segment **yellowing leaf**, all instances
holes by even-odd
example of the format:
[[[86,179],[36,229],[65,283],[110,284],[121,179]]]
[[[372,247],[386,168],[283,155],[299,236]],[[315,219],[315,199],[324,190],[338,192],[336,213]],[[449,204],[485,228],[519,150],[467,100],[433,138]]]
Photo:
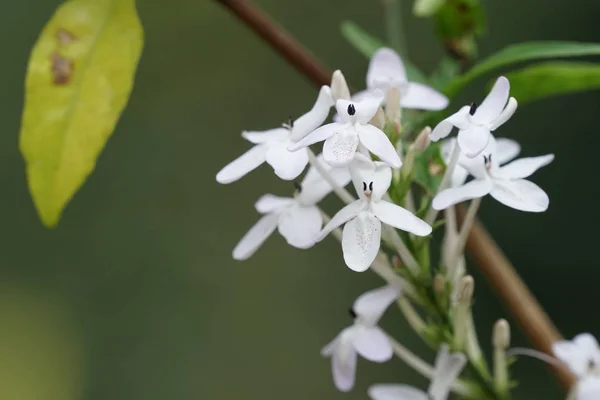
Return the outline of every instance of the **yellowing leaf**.
[[[70,0],[63,4],[45,27],[32,51],[27,72],[25,101],[20,138],[20,148],[26,162],[28,183],[35,205],[44,224],[50,228],[56,225],[65,206],[95,167],[96,160],[115,127],[120,115],[127,103],[133,84],[135,72],[143,44],[143,31],[137,15],[134,0]]]

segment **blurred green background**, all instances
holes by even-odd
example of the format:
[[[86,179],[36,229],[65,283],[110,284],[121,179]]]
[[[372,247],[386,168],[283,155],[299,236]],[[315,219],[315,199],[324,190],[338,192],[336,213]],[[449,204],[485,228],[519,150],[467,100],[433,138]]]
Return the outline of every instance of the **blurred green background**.
[[[364,399],[366,387],[375,382],[409,382],[424,386],[425,382],[397,360],[381,365],[360,361],[356,389],[350,394],[337,393],[332,384],[329,361],[320,357],[319,349],[350,321],[346,310],[357,295],[382,283],[371,273],[356,274],[344,266],[339,245],[331,238],[307,252],[289,248],[276,234],[248,262],[233,262],[232,247],[257,219],[252,203],[264,192],[287,195],[291,184],[278,181],[266,166],[236,184],[221,186],[214,181],[217,170],[249,147],[238,135],[244,129],[267,129],[311,106],[317,91],[226,11],[210,0],[137,1],[146,34],[146,44],[131,101],[98,163],[96,171],[67,208],[57,230],[44,230],[36,215],[26,186],[23,162],[17,148],[25,69],[30,49],[59,0],[0,1],[3,60],[0,66],[0,192],[1,233],[0,270],[0,396],[3,400],[192,399]],[[596,123],[600,93],[589,93],[547,100],[522,108],[498,134],[520,140],[526,156],[555,152],[558,159],[533,178],[551,195],[551,210],[541,215],[520,213],[485,200],[481,217],[566,336],[587,330],[600,336],[600,326],[594,306],[600,302],[596,223],[600,215],[595,199],[600,138]],[[349,19],[383,37],[381,6],[377,0],[256,1],[331,67],[342,68],[355,87],[363,85],[367,62],[341,38],[339,21]],[[600,2],[582,1],[485,1],[489,16],[489,33],[481,43],[483,56],[513,42],[546,39],[600,41],[598,26]],[[414,62],[431,72],[442,53],[428,22],[408,17],[411,3],[404,3],[410,55]],[[515,368],[521,382],[517,399],[559,399],[564,397],[541,362],[524,359]],[[507,314],[483,281],[478,279],[475,312],[486,348],[492,322]],[[398,313],[390,310],[382,324],[427,359],[434,358],[401,321]],[[485,80],[480,81],[463,97],[480,99]],[[515,332],[514,344],[526,346],[526,341]],[[334,212],[335,199],[328,199],[327,207]]]

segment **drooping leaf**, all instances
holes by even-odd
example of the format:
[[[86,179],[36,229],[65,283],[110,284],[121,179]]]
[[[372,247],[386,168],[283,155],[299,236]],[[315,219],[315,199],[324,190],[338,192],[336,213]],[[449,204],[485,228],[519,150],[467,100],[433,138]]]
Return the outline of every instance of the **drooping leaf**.
[[[367,58],[371,58],[374,53],[381,47],[386,47],[386,44],[381,40],[373,36],[365,31],[352,21],[343,21],[341,24],[341,30],[342,34],[353,47]],[[427,83],[427,77],[405,57],[402,58],[404,63],[409,81]]]
[[[134,0],[70,0],[60,6],[44,28],[31,53],[27,71],[25,101],[20,138],[20,148],[26,162],[28,183],[35,205],[44,224],[50,228],[56,225],[65,206],[95,167],[96,160],[111,134],[128,100],[133,84],[135,72],[143,45],[143,31],[137,15]]]
[[[596,55],[600,55],[600,44],[575,42],[568,42],[541,41],[537,42],[529,42],[511,45],[490,56],[476,65],[466,73],[449,84],[444,91],[449,97],[453,97],[467,84],[474,79],[483,74],[499,68],[515,63],[539,59],[576,57]]]
[[[596,90],[600,89],[600,64],[583,62],[547,62],[533,65],[520,70],[511,72],[507,76],[511,83],[511,95],[515,97],[521,104],[557,95],[583,91]]]

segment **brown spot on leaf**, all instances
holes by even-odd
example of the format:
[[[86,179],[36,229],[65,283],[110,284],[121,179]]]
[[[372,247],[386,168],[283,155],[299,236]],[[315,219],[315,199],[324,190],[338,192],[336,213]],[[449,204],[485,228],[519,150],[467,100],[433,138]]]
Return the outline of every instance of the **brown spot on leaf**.
[[[442,173],[444,169],[443,166],[434,162],[430,162],[428,170],[429,170],[430,175],[435,176],[440,176]]]
[[[53,78],[53,83],[57,85],[66,85],[71,81],[74,70],[74,62],[70,59],[63,56],[57,52],[53,52],[50,57],[51,63],[51,70]]]
[[[65,46],[75,41],[77,38],[75,35],[66,29],[62,28],[59,28],[56,32],[56,38],[60,46]]]

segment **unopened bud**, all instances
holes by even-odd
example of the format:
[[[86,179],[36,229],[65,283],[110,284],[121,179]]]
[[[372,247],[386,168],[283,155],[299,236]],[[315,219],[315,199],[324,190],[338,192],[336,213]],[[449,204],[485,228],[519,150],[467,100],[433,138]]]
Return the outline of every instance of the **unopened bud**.
[[[331,90],[335,101],[339,100],[337,99],[349,100],[351,99],[350,92],[347,83],[343,74],[340,70],[335,70],[332,76],[331,85]]]
[[[385,115],[387,119],[395,124],[400,125],[401,116],[400,97],[400,90],[396,87],[392,87],[387,91],[386,96],[386,106]]]
[[[421,131],[411,146],[412,149],[417,152],[422,152],[426,150],[430,144],[431,143],[430,138],[429,136],[431,132],[431,128],[428,126]]]
[[[472,276],[468,275],[460,280],[457,293],[457,301],[460,303],[470,303],[472,299],[474,292],[474,280]]]
[[[493,346],[497,348],[505,350],[510,346],[510,325],[505,319],[501,319],[496,322],[494,326],[492,338]]]
[[[443,276],[439,274],[438,274],[434,276],[433,284],[433,288],[436,294],[441,295],[445,294],[446,284]]]
[[[470,312],[469,312],[474,291],[474,279],[470,276],[464,276],[459,282],[457,290],[457,302],[455,310],[454,323],[454,345],[456,349],[463,349],[465,344],[470,324]]]
[[[381,107],[379,107],[377,111],[373,117],[370,122],[370,124],[380,129],[381,130],[383,130],[386,122],[385,115]]]

